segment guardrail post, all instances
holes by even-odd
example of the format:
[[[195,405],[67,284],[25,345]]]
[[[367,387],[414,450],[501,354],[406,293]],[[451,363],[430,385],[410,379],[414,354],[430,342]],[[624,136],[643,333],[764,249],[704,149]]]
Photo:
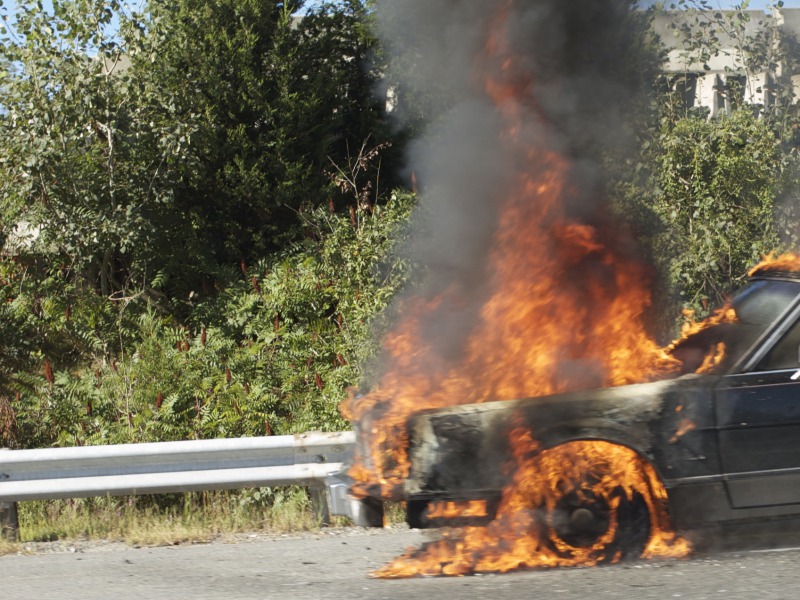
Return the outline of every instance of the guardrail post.
[[[309,488],[313,515],[317,523],[324,525],[331,525],[331,515],[328,498],[328,488],[324,485],[313,485]]]
[[[15,502],[0,502],[0,539],[3,539],[14,542],[18,541],[19,537],[19,527],[17,505]],[[0,452],[8,449],[0,448]],[[4,477],[0,472],[0,478]]]
[[[17,507],[17,503],[0,503],[0,538],[4,539],[8,541],[15,542],[19,540],[19,527]]]

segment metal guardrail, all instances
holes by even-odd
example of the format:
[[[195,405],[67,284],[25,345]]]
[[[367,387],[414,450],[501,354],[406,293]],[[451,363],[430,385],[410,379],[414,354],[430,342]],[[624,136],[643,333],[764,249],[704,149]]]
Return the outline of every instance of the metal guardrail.
[[[352,457],[355,441],[354,432],[323,433],[311,432],[290,436],[202,440],[27,450],[7,450],[0,452],[0,503],[14,503],[19,501],[98,496],[133,495],[287,485],[301,485],[318,489],[328,486],[327,509],[329,513],[349,515],[346,496],[346,484],[335,476]]]
[[[322,484],[328,476],[341,470],[344,462],[351,459],[354,445],[353,432],[327,433],[311,432],[292,436],[222,439],[8,451],[0,452],[0,502],[111,495],[127,495],[282,485],[305,485]]]

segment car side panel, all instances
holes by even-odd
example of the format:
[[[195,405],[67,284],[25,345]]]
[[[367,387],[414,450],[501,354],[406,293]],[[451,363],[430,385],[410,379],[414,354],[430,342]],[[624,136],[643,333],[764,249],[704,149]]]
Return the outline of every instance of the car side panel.
[[[796,369],[772,372],[743,374],[725,378],[717,391],[716,399],[720,452],[727,487],[734,508],[760,507],[800,504],[800,382],[792,379]]]

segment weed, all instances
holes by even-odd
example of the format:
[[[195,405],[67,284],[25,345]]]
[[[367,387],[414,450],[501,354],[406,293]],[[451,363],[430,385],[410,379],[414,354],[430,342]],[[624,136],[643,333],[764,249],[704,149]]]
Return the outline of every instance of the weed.
[[[22,542],[46,542],[60,540],[101,540],[122,541],[132,545],[168,545],[180,543],[205,542],[221,535],[248,532],[268,532],[281,533],[314,530],[320,525],[315,521],[306,490],[299,488],[263,488],[254,490],[192,493],[142,497],[96,498],[27,502],[19,504],[20,538]],[[0,553],[16,552],[14,544],[6,543],[0,549]]]

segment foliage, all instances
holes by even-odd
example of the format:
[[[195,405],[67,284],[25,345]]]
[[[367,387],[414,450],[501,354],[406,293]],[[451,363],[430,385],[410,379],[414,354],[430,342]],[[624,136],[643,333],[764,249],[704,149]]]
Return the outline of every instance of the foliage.
[[[663,133],[659,161],[659,192],[654,209],[669,229],[661,239],[661,247],[669,248],[671,280],[677,284],[687,305],[704,315],[711,306],[719,306],[731,289],[741,284],[748,269],[764,255],[781,247],[776,218],[780,195],[790,186],[794,159],[783,152],[780,141],[768,121],[756,119],[750,111],[737,111],[730,116],[711,121],[697,117],[684,119]]]
[[[710,61],[734,48],[729,75],[746,74],[748,83],[761,80],[772,85],[770,105],[747,103],[761,96],[750,90],[742,104],[731,103],[730,112],[720,111],[714,119],[702,108],[687,108],[679,90],[663,87],[664,78],[654,87],[656,94],[650,112],[632,116],[648,126],[640,131],[639,158],[617,163],[613,188],[616,211],[635,224],[645,247],[660,271],[655,313],[675,316],[678,307],[690,308],[703,317],[741,284],[749,267],[767,253],[796,246],[798,216],[796,211],[797,159],[795,135],[798,125],[790,77],[798,56],[795,41],[778,29],[778,22],[772,17],[755,24],[745,2],[727,12],[713,11],[706,1],[682,0],[672,5],[672,27],[681,43],[679,54],[688,73],[708,70]],[[674,330],[671,316],[659,323],[661,332]],[[764,79],[765,72],[774,74],[773,79]]]
[[[347,387],[358,384],[361,365],[374,350],[371,323],[406,279],[406,265],[389,257],[395,239],[400,239],[414,200],[409,194],[396,194],[385,204],[354,211],[355,221],[321,207],[310,216],[307,224],[313,234],[274,257],[244,268],[216,298],[202,301],[187,324],[177,324],[151,310],[141,314],[131,342],[106,362],[97,361],[92,368],[55,370],[51,381],[39,377],[15,403],[19,437],[27,446],[73,445],[293,433],[313,429],[339,430],[345,426],[337,410]]]
[[[366,139],[379,146],[389,133],[383,108],[371,95],[376,71],[365,69],[374,40],[361,24],[367,9],[359,2],[321,4],[299,22],[292,14],[302,2],[209,1],[150,2],[143,13],[126,14],[121,3],[96,0],[55,0],[51,14],[33,0],[19,3],[13,18],[6,18],[0,91],[0,137],[5,175],[0,183],[4,238],[22,221],[38,232],[32,243],[38,255],[67,264],[76,277],[103,295],[124,298],[143,293],[170,311],[179,310],[188,293],[205,294],[220,270],[243,259],[250,263],[303,236],[303,213],[327,202],[336,193],[325,173],[331,162],[342,163]],[[119,32],[110,32],[112,14],[120,15]]]
[[[387,129],[383,107],[372,98],[375,71],[367,69],[367,57],[375,42],[361,23],[366,11],[361,2],[329,3],[313,9],[300,22],[291,14],[301,6],[300,1],[264,3],[255,0],[182,0],[178,2],[150,2],[151,26],[146,32],[147,50],[132,57],[134,68],[146,73],[152,100],[180,121],[194,124],[187,142],[190,161],[185,165],[175,197],[176,210],[190,219],[195,235],[216,264],[234,264],[243,259],[249,263],[303,236],[302,214],[322,204],[335,192],[324,173],[331,163],[342,163],[368,137],[377,145],[386,141]],[[185,257],[176,265],[167,265],[163,276],[174,279],[184,268]]]
[[[53,14],[46,13],[37,2],[20,2],[12,26],[4,19],[5,42],[0,53],[3,68],[0,90],[0,144],[3,150],[4,177],[0,183],[0,198],[3,204],[3,225],[6,232],[24,221],[37,233],[28,245],[79,272],[93,284],[95,277],[104,296],[111,294],[116,261],[152,244],[151,225],[141,216],[142,207],[159,200],[157,170],[152,160],[132,161],[129,157],[144,146],[137,139],[137,128],[125,128],[131,117],[129,77],[118,69],[125,47],[105,33],[119,4],[87,0],[54,3]]]
[[[403,193],[386,203],[393,165],[403,148],[390,144],[384,106],[371,95],[378,66],[367,61],[376,43],[366,26],[369,10],[360,0],[316,4],[301,21],[292,15],[303,3],[212,0],[151,1],[137,14],[115,0],[54,0],[51,11],[35,0],[23,0],[8,13],[0,4],[4,44],[0,52],[0,239],[5,243],[0,264],[3,338],[0,351],[0,445],[39,446],[271,433],[341,426],[336,407],[346,386],[356,383],[360,360],[371,351],[366,325],[400,283],[401,270],[375,274],[378,262],[387,260],[388,239],[413,200]]]
[[[55,266],[40,269],[21,258],[13,260],[0,256],[0,329],[3,341],[0,347],[0,446],[15,447],[27,444],[22,431],[26,422],[22,406],[27,398],[55,383],[54,373],[68,365],[83,362],[99,361],[109,350],[109,345],[127,337],[125,330],[119,326],[115,309],[110,303],[76,285],[66,269]],[[56,410],[48,417],[57,420],[60,414]]]

